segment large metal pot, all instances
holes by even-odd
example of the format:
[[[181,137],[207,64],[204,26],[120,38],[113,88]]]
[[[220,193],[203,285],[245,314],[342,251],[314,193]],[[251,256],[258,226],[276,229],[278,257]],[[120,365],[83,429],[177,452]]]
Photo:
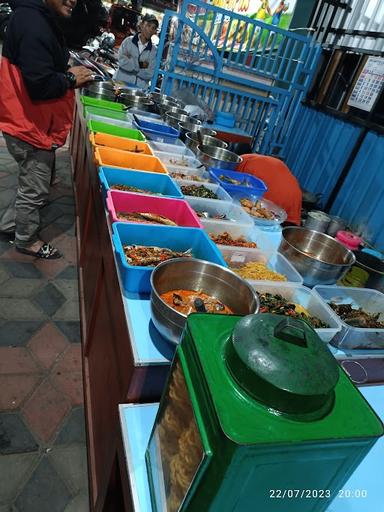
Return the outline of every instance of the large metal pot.
[[[164,113],[162,117],[165,118],[167,114],[172,115],[172,116],[176,114],[177,115],[183,115],[188,116],[188,114],[185,110],[175,106],[171,107],[169,107]]]
[[[180,102],[175,98],[171,96],[157,92],[152,92],[151,94],[150,92],[150,97],[155,103],[160,104],[168,102],[177,103],[181,105],[181,102]]]
[[[118,94],[121,95],[136,97],[143,98],[148,98],[148,96],[143,90],[139,89],[119,88],[118,90]]]
[[[324,285],[333,284],[343,277],[348,270],[355,261],[355,257],[353,253],[338,241],[328,235],[309,229],[298,227],[285,227],[282,232],[282,238],[279,249],[279,252],[287,258],[301,275],[304,281],[304,284],[311,287],[318,284]]]
[[[201,163],[207,167],[211,167],[230,170],[235,170],[238,165],[242,162],[242,157],[226,149],[214,146],[204,145],[199,145],[197,149],[197,157],[201,162]]]
[[[134,107],[141,110],[149,111],[153,110],[154,106],[154,102],[150,100],[145,97],[129,95],[122,93],[117,98],[118,102],[122,103],[128,107]]]
[[[186,114],[176,113],[170,113],[166,112],[165,115],[165,121],[172,127],[178,130],[179,129],[178,124],[181,121],[189,122],[193,122],[193,118]]]
[[[253,288],[236,274],[227,268],[202,260],[191,258],[179,258],[163,262],[154,269],[151,275],[151,317],[156,328],[164,337],[173,343],[178,344],[187,318],[186,315],[178,312],[161,299],[160,295],[166,292],[179,289],[190,290],[198,290],[215,297],[230,308],[235,314],[246,315],[259,312],[259,302],[257,294]]]
[[[183,108],[184,105],[176,100],[172,99],[165,99],[158,103],[157,102],[157,107],[160,114],[160,115],[164,116],[166,111],[170,109],[172,107]]]
[[[200,121],[197,123],[195,122],[199,120],[196,120],[192,122],[179,122],[179,128],[181,135],[182,140],[185,140],[185,137],[188,132],[196,133],[199,132],[203,135],[209,135],[213,137],[217,136],[217,132],[208,128],[204,127],[201,126]]]
[[[198,147],[201,142],[207,146],[212,146],[226,149],[229,145],[227,143],[216,138],[208,135],[204,135],[198,132],[190,132],[185,135],[185,143],[187,147],[189,147],[196,155],[198,152]]]
[[[115,84],[113,82],[107,81],[96,81],[94,82],[90,82],[86,85],[86,89],[98,93],[111,93],[115,94],[116,88]]]

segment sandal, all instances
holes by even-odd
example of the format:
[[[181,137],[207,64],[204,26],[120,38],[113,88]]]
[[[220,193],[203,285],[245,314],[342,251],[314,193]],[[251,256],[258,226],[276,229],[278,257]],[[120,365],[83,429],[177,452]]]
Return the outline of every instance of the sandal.
[[[32,251],[28,249],[20,247],[16,247],[16,250],[21,253],[39,258],[44,259],[58,259],[62,257],[62,254],[55,248],[48,243],[44,243],[36,253],[36,251]]]

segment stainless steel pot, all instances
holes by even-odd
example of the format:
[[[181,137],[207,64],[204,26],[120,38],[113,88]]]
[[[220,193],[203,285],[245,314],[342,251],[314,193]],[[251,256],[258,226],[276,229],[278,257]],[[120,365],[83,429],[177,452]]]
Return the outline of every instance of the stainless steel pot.
[[[339,217],[335,216],[330,216],[330,221],[327,228],[326,233],[333,237],[336,235],[339,230],[344,230],[346,227],[346,221],[343,219]]]
[[[203,145],[199,145],[197,149],[197,156],[201,163],[207,167],[213,167],[222,169],[233,170],[242,162],[242,157],[226,149],[218,147],[212,146]]]
[[[134,107],[138,109],[148,111],[153,110],[154,106],[154,102],[144,97],[127,95],[123,93],[118,96],[117,99],[118,102],[122,103],[128,107]]]
[[[320,232],[326,232],[329,225],[331,219],[328,215],[323,212],[319,210],[313,210],[309,211],[306,219],[304,225],[305,228],[313,230]]]
[[[118,90],[118,94],[121,95],[136,97],[143,98],[148,98],[148,95],[143,90],[139,89],[119,88]]]
[[[168,114],[174,116],[175,114],[178,115],[183,115],[188,116],[188,114],[185,110],[175,106],[171,107],[169,107],[164,113],[163,117],[166,118],[167,113]]]
[[[257,294],[253,288],[236,274],[227,268],[210,262],[192,258],[179,258],[163,262],[154,269],[151,275],[151,318],[158,331],[167,339],[173,343],[178,344],[187,318],[184,314],[178,312],[161,299],[160,295],[171,290],[181,289],[188,290],[199,290],[218,299],[229,307],[235,314],[246,315],[259,312],[259,302]]]
[[[172,127],[178,130],[179,128],[178,123],[181,121],[190,122],[193,118],[189,116],[184,114],[174,113],[167,113],[169,112],[165,113],[165,121]]]
[[[89,82],[86,87],[86,89],[97,92],[103,93],[107,93],[111,92],[115,95],[116,87],[113,82],[107,81],[96,81],[94,82]]]
[[[160,114],[160,115],[164,116],[166,111],[170,109],[168,108],[174,107],[179,108],[183,108],[183,104],[175,100],[166,100],[162,101],[159,103],[157,103],[157,107]]]
[[[228,147],[227,143],[216,138],[208,135],[204,135],[199,131],[195,132],[190,132],[185,135],[185,142],[186,146],[190,148],[197,155],[199,143],[200,144],[202,140],[202,142],[204,145],[217,147],[226,149]]]
[[[318,284],[326,285],[335,283],[342,278],[355,261],[355,257],[353,253],[338,241],[328,235],[309,229],[298,227],[285,227],[282,232],[282,238],[279,249],[279,252],[287,258],[301,275],[304,281],[304,284],[311,287]]]
[[[171,96],[157,92],[152,92],[151,94],[150,92],[150,97],[155,103],[160,104],[164,104],[167,102],[177,103],[181,105],[181,102],[180,102],[175,98]]]

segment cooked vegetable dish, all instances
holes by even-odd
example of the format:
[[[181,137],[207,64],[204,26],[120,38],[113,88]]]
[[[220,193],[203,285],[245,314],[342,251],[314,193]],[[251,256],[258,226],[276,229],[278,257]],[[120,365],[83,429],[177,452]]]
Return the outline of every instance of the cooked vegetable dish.
[[[170,249],[153,246],[129,245],[125,245],[123,248],[128,264],[134,266],[155,266],[164,261],[175,258],[184,257],[192,257],[192,251],[190,250],[183,252],[174,251]]]
[[[369,313],[365,311],[361,308],[353,308],[351,304],[337,304],[330,301],[329,305],[344,322],[354,327],[363,328],[384,328],[384,322],[378,320],[381,313],[373,314]]]
[[[224,232],[218,235],[215,235],[211,233],[209,235],[210,237],[216,244],[242,247],[257,248],[256,243],[248,241],[242,236],[235,239],[227,232]]]
[[[310,315],[308,311],[305,308],[298,304],[290,302],[279,294],[259,293],[260,307],[259,313],[274,313],[304,320],[315,329],[322,328],[327,328],[330,326],[318,318]]]
[[[181,190],[184,195],[198,197],[214,199],[218,199],[218,197],[216,193],[215,193],[211,190],[203,185],[183,185],[182,187],[181,185]]]
[[[179,289],[166,292],[159,296],[170,306],[177,311],[183,314],[188,315],[193,312],[201,312],[225,314],[232,314],[233,312],[230,308],[214,297],[207,294],[201,291],[187,290]]]

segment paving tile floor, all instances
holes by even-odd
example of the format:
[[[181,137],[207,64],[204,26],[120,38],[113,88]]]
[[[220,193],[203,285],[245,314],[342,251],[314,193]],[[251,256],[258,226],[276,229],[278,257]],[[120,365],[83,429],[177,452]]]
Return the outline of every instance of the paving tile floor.
[[[41,210],[42,225],[41,235],[44,240],[52,242],[64,255],[60,260],[43,261],[18,253],[4,237],[0,237],[0,473],[0,512],[84,512],[89,510],[88,485],[82,378],[74,201],[68,150],[64,148],[57,152],[57,175],[61,182],[52,188],[49,204]],[[14,196],[17,179],[17,166],[6,150],[4,140],[0,137],[0,215]]]

